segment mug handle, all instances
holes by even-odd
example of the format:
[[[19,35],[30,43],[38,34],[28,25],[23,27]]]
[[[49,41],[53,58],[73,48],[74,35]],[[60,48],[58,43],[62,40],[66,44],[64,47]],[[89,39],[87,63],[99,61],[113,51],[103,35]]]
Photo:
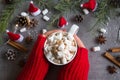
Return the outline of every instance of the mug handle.
[[[79,30],[79,26],[75,24],[74,23],[68,32],[68,33],[72,35],[77,34],[77,33]]]

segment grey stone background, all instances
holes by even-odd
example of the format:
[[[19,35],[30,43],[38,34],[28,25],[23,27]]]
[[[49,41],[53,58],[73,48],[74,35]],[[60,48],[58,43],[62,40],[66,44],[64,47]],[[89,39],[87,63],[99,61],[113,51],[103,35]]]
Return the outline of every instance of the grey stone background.
[[[117,72],[119,72],[112,75],[107,72],[106,67],[109,65],[114,65],[113,63],[112,63],[102,56],[101,55],[108,49],[114,47],[120,47],[120,42],[117,41],[117,33],[120,26],[119,20],[120,22],[120,17],[112,19],[108,22],[108,25],[102,25],[101,23],[101,27],[104,27],[107,31],[107,33],[103,35],[106,36],[106,37],[107,40],[105,44],[101,45],[97,44],[95,41],[95,37],[97,37],[99,33],[97,30],[99,29],[99,27],[95,27],[94,30],[90,31],[89,31],[95,23],[96,19],[94,18],[92,13],[91,13],[87,15],[82,15],[84,19],[81,23],[74,23],[80,26],[79,31],[77,34],[84,43],[87,48],[89,51],[89,56],[90,68],[88,80],[120,80],[120,70],[115,64],[116,69],[117,67]],[[25,43],[20,43],[22,44],[29,49],[29,52],[27,53],[23,53],[18,51],[12,47],[4,43],[6,42],[7,34],[3,34],[3,39],[4,41],[2,45],[0,45],[0,80],[15,80],[17,76],[21,70],[22,69],[18,64],[19,60],[23,58],[28,56],[37,37],[37,36],[40,32],[40,30],[44,28],[48,30],[59,29],[55,26],[53,26],[51,27],[46,25],[50,22],[47,22],[42,19],[42,15],[40,15],[36,17],[33,17],[39,20],[39,24],[37,27],[33,28],[30,29],[25,32],[21,33],[24,37],[28,36],[28,32],[30,32],[31,33],[33,38],[34,38],[34,42],[30,45],[25,45]],[[23,3],[17,7],[13,15],[13,18],[10,20],[8,28],[10,31],[14,31],[14,25],[13,23],[16,17],[16,16],[20,14],[20,12],[27,11],[29,4],[27,0],[25,3]],[[45,80],[56,80],[57,74],[59,70],[60,67],[52,65],[51,65],[48,73]],[[17,51],[18,52],[17,57],[15,61],[8,61],[5,57],[4,55],[7,49],[13,49]],[[64,15],[67,19],[69,23],[69,25],[65,27],[68,31],[73,23],[74,24],[70,19],[78,13],[72,14],[74,13],[70,13],[66,15]],[[92,53],[91,48],[95,46],[99,46],[101,47],[101,51],[97,52],[93,52]],[[0,1],[0,14],[5,7],[1,0]],[[110,53],[114,56],[116,56],[120,55],[120,53]],[[51,18],[52,13],[49,10],[49,13],[47,15]],[[32,15],[31,18],[33,18]]]

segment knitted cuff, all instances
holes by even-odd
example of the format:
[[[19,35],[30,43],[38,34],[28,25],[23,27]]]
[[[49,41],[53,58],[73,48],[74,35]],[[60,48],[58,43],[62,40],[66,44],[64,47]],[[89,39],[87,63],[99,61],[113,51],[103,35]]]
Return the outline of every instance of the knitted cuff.
[[[18,74],[17,80],[44,80],[44,78],[47,73],[49,66],[49,64],[44,55],[44,50],[43,52],[44,44],[45,41],[47,39],[41,35],[40,34],[36,42],[30,55],[27,62],[19,75]]]
[[[76,56],[73,61],[66,65],[62,67],[62,70],[61,68],[60,72],[58,76],[58,80],[87,80],[88,76],[89,66],[88,56],[88,52],[87,49],[83,48],[78,48],[78,51]]]

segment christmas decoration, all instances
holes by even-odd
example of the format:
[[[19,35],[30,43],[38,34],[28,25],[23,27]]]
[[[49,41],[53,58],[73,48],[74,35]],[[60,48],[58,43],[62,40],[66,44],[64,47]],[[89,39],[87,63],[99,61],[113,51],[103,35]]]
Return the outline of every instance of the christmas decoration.
[[[29,13],[30,11],[31,15],[36,16],[40,14],[41,12],[41,10],[33,5],[33,1],[30,1],[29,9]]]
[[[89,0],[89,1],[83,4],[81,4],[81,6],[83,9],[87,9],[91,11],[95,11],[95,10],[97,6],[97,4],[96,0]]]
[[[15,60],[16,56],[16,51],[15,51],[12,49],[8,49],[5,55],[7,58],[7,59],[12,61]]]
[[[10,39],[17,42],[22,42],[24,38],[21,34],[17,34],[10,32],[8,31],[10,30],[6,30],[7,33]]]
[[[66,19],[62,16],[59,18],[58,26],[61,28],[65,28],[63,27],[69,24],[68,23]]]
[[[114,66],[108,66],[107,69],[110,74],[117,73],[117,68]]]
[[[21,26],[25,26],[28,25],[28,21],[29,22],[27,18],[28,17],[18,16],[17,24]]]
[[[120,56],[117,56],[116,59],[119,63],[120,61]]]
[[[110,0],[109,3],[111,6],[118,8],[120,8],[120,0]]]
[[[96,39],[96,41],[100,44],[105,44],[106,40],[106,37],[102,36],[104,35],[99,35]]]
[[[31,36],[27,36],[25,39],[25,42],[28,44],[32,43],[33,39]]]
[[[82,16],[80,15],[76,15],[75,17],[75,21],[80,22],[83,20]]]

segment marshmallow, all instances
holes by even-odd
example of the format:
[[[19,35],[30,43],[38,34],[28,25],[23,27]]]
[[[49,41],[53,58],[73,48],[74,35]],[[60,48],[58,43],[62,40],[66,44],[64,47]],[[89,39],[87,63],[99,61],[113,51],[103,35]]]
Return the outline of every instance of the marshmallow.
[[[49,37],[48,36],[48,40],[51,42],[53,42],[54,38],[54,35],[53,35]]]
[[[69,50],[72,51],[76,51],[78,49],[74,46],[69,46]]]
[[[65,57],[64,56],[61,60],[62,64],[66,64],[67,62],[67,61]]]
[[[42,29],[42,34],[46,33],[48,31],[46,29]]]
[[[44,9],[42,12],[43,15],[46,15],[48,13],[48,9]]]
[[[57,59],[60,59],[64,57],[65,56],[62,51],[58,51],[57,55]]]
[[[106,33],[106,29],[102,28],[99,30],[101,33]]]
[[[87,9],[83,9],[83,11],[85,15],[89,14],[89,11]]]
[[[50,52],[49,51],[46,55],[46,56],[49,60],[52,56],[52,53]]]
[[[69,53],[65,55],[65,56],[67,60],[71,60],[73,56],[73,55]]]
[[[53,62],[60,64],[60,60],[54,59]]]
[[[26,28],[22,28],[21,27],[20,32],[25,32],[26,30]]]
[[[28,16],[29,15],[25,12],[21,12],[21,14],[20,15],[24,17]]]
[[[102,49],[98,46],[94,47],[92,49],[94,52],[99,51]]]
[[[64,51],[65,46],[63,42],[61,45],[60,43],[60,47],[59,45],[58,50],[62,51],[63,49]]]
[[[62,33],[60,33],[56,36],[55,37],[56,39],[61,40],[63,36]]]
[[[43,18],[45,21],[49,21],[50,18],[47,16],[43,16]]]

